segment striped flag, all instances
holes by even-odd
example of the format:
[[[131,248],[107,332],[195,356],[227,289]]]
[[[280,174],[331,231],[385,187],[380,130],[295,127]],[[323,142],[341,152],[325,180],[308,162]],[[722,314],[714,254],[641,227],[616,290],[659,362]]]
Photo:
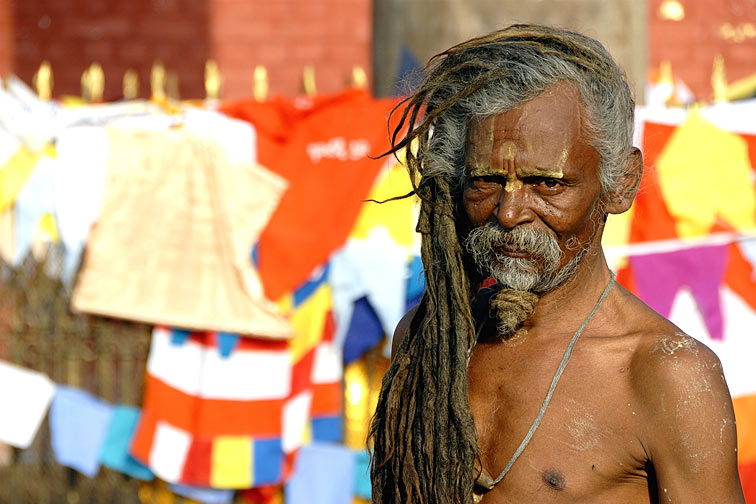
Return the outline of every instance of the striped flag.
[[[222,356],[217,343],[218,333],[184,331],[159,327],[154,330],[148,365],[143,413],[131,446],[131,454],[167,482],[218,488],[244,488],[281,482],[284,476],[286,457],[292,455],[298,447],[309,416],[312,393],[308,388],[313,360],[305,358],[293,363],[289,342],[240,338],[237,347],[226,357]]]

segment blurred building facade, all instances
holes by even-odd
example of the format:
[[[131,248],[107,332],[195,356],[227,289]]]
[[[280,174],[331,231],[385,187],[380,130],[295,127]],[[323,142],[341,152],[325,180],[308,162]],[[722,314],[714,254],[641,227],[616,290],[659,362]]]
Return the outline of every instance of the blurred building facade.
[[[0,0],[0,74],[15,73],[28,83],[43,60],[50,61],[54,78],[53,96],[80,94],[82,72],[95,60],[102,65],[105,75],[105,101],[121,98],[123,72],[134,68],[140,77],[140,97],[149,95],[149,70],[155,61],[163,62],[168,73],[177,76],[181,98],[201,98],[205,95],[203,75],[206,60],[215,59],[223,77],[222,98],[235,99],[251,95],[254,66],[266,67],[270,93],[291,96],[303,92],[303,70],[309,65],[315,69],[316,91],[327,93],[343,89],[351,80],[354,67],[364,69],[376,95],[391,94],[403,48],[423,63],[432,55],[462,40],[518,22],[547,23],[577,30],[602,40],[626,70],[641,103],[649,69],[658,69],[663,60],[669,61],[675,77],[683,80],[699,101],[712,99],[711,72],[715,55],[722,55],[729,82],[752,75],[756,50],[756,2],[752,0],[612,0],[541,0],[526,2],[503,0],[157,0],[114,1]]]
[[[536,23],[553,25],[575,30],[602,41],[627,72],[636,89],[642,89],[646,65],[646,2],[634,0],[544,0],[523,2],[515,0],[374,0],[375,10],[374,28],[375,36],[374,56],[376,68],[396,68],[402,44],[424,62],[433,55],[461,41],[516,23]],[[388,92],[392,85],[392,75],[376,71],[375,88],[379,94]]]
[[[14,34],[13,27],[11,6],[8,0],[2,0],[0,3],[0,75],[3,75],[11,71],[12,67]]]
[[[54,77],[54,96],[80,93],[82,72],[95,60],[102,65],[105,75],[105,100],[120,99],[123,73],[129,69],[137,70],[141,84],[139,96],[148,97],[150,69],[155,61],[161,61],[168,73],[176,72],[181,98],[200,98],[205,96],[203,73],[206,60],[214,58],[224,78],[223,98],[239,98],[251,95],[253,68],[258,64],[266,67],[271,92],[292,96],[302,91],[302,73],[305,66],[314,65],[318,92],[332,92],[342,89],[351,77],[353,66],[358,65],[371,74],[372,4],[369,0],[152,0],[116,1],[0,0],[0,75],[12,71],[28,83],[43,60],[50,61]]]
[[[723,58],[727,81],[731,83],[754,74],[756,70],[756,0],[720,0],[716,1],[700,0],[649,0],[648,9],[649,53],[648,62],[651,69],[657,69],[665,59],[670,62],[672,73],[689,87],[698,100],[710,101],[713,96],[711,77],[714,59],[719,54]]]

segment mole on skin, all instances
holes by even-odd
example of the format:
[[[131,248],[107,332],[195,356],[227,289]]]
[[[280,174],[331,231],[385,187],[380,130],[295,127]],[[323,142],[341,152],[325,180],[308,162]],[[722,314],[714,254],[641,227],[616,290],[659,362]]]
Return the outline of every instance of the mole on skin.
[[[499,138],[495,136],[497,116],[489,116],[473,123],[468,136],[467,147],[467,168],[470,177],[497,176],[507,177],[505,189],[508,193],[523,187],[523,179],[528,177],[563,178],[563,168],[568,156],[568,150],[564,148],[560,156],[558,165],[550,169],[531,165],[534,149],[529,143],[525,146],[528,154],[526,161],[518,157],[518,148],[515,142],[511,140]]]

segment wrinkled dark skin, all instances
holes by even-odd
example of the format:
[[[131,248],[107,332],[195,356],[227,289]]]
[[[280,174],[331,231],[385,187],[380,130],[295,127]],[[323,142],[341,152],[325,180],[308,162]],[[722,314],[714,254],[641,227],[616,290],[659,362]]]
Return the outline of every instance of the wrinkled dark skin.
[[[579,340],[541,424],[531,442],[507,476],[481,500],[485,503],[605,503],[628,504],[656,502],[695,503],[745,503],[737,474],[736,433],[732,404],[719,360],[708,348],[686,335],[619,285],[615,285]],[[482,466],[495,478],[509,461],[537,414],[568,341],[592,309],[611,277],[600,245],[605,213],[622,213],[630,207],[643,169],[639,151],[634,150],[627,161],[629,170],[618,192],[602,197],[598,174],[598,153],[583,140],[581,107],[576,88],[566,83],[553,86],[533,100],[513,110],[472,124],[468,138],[467,176],[463,196],[465,208],[474,227],[496,220],[506,228],[522,225],[541,227],[556,237],[564,254],[563,265],[577,252],[567,244],[587,244],[590,248],[572,279],[542,296],[536,309],[520,331],[506,341],[484,334],[475,346],[468,370],[470,402],[478,433]],[[397,347],[415,312],[410,310],[397,329],[393,347]]]

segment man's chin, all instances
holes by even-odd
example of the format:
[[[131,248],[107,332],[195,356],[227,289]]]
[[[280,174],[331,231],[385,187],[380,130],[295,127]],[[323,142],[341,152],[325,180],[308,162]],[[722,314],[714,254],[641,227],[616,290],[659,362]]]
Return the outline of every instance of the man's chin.
[[[514,272],[510,269],[506,271],[497,270],[491,271],[491,277],[495,279],[502,287],[515,290],[532,292],[541,279],[539,274],[533,273]]]
[[[532,258],[519,258],[500,255],[492,257],[487,269],[490,276],[500,285],[505,288],[524,291],[529,291],[535,287],[540,280],[543,273],[543,266],[539,264]]]
[[[490,276],[504,288],[520,291],[525,291],[540,295],[550,291],[562,284],[574,275],[579,257],[574,264],[569,263],[560,269],[545,267],[541,264],[537,264],[534,260],[509,258],[505,261],[497,261],[497,264],[489,269]]]
[[[494,254],[499,260],[514,259],[521,259],[534,260],[535,257],[533,253],[528,251],[512,249],[504,247],[499,247],[494,250]]]

